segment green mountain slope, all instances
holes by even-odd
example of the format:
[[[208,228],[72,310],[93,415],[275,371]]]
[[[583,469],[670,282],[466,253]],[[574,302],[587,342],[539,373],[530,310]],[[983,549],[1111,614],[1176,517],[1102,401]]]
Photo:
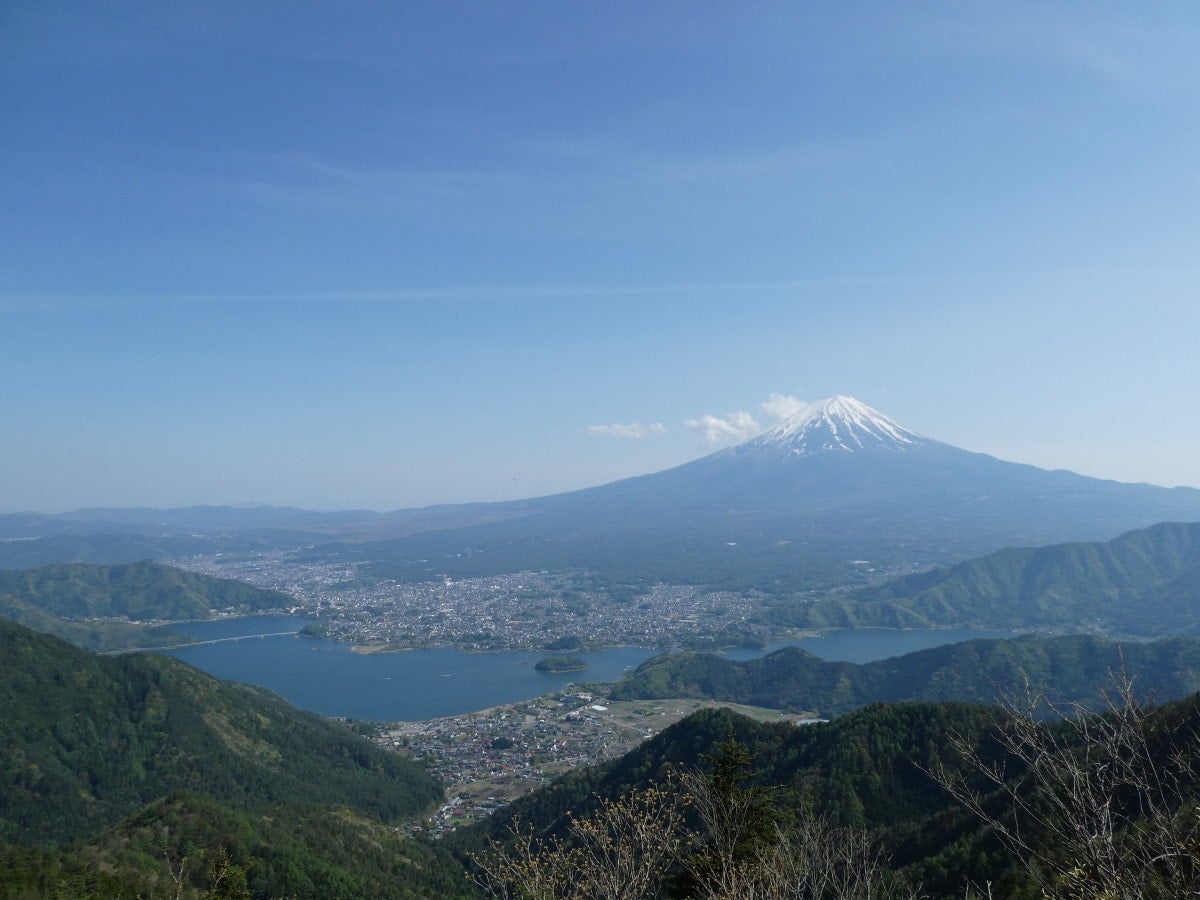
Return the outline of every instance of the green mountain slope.
[[[402,896],[422,883],[427,891],[446,876],[457,886],[462,873],[436,853],[399,837],[394,828],[401,820],[423,812],[442,797],[442,786],[419,765],[379,748],[341,726],[296,709],[262,689],[219,681],[175,659],[148,655],[100,657],[9,622],[0,622],[0,842],[12,845],[0,857],[0,883],[20,882],[58,871],[85,881],[108,871],[133,893],[154,894],[145,886],[169,875],[164,867],[188,857],[190,884],[198,890],[205,884],[204,860],[225,852],[248,877],[255,896]]]
[[[177,794],[151,804],[94,838],[61,851],[0,844],[0,896],[75,898],[87,896],[161,898],[177,898],[174,876],[182,875],[184,897],[293,897],[388,898],[472,896],[472,889],[460,866],[446,852],[403,836],[393,827],[345,808],[290,804],[276,806],[267,811],[241,811],[198,794]],[[222,866],[228,866],[225,878],[217,880]]]
[[[10,595],[2,595],[0,599],[0,617],[32,629],[57,636],[87,650],[107,652],[139,648],[145,649],[180,645],[193,641],[187,635],[164,626],[152,626],[113,620],[72,621],[55,616],[40,609],[33,604]]]
[[[190,639],[177,632],[140,624],[141,620],[207,619],[216,611],[234,609],[246,612],[283,609],[294,605],[293,599],[279,592],[144,561],[130,564],[102,565],[78,563],[58,564],[22,571],[0,571],[0,616],[67,639],[87,649],[102,651],[185,643]]]
[[[758,659],[737,663],[715,655],[685,652],[649,659],[612,688],[612,698],[628,700],[676,697],[705,697],[768,707],[818,711],[825,718],[873,703],[918,700],[993,703],[1000,693],[1021,690],[1026,679],[1058,704],[1095,702],[1098,691],[1109,683],[1109,673],[1126,668],[1141,692],[1164,700],[1181,697],[1200,689],[1200,639],[1178,639],[1120,645],[1087,635],[1055,637],[1028,636],[1005,640],[978,640],[943,646],[865,664],[826,661],[798,648],[786,648]]]
[[[420,767],[377,748],[343,728],[296,709],[263,689],[220,681],[172,658],[150,655],[99,657],[8,622],[0,622],[0,742],[5,758],[0,836],[18,842],[77,838],[114,823],[146,803],[178,790],[202,790],[216,799],[237,805],[294,800],[345,804],[389,822],[422,809],[440,797],[440,787]]]
[[[960,805],[930,774],[941,763],[979,794],[983,808],[998,821],[1011,821],[1010,797],[990,783],[955,750],[956,739],[964,742],[984,765],[1001,767],[1021,795],[1030,796],[1029,770],[996,740],[997,727],[1010,720],[1007,712],[993,706],[913,703],[868,706],[828,723],[800,727],[755,722],[725,710],[703,710],[667,729],[624,756],[592,768],[571,773],[513,803],[491,819],[447,837],[446,843],[465,859],[482,850],[489,840],[508,841],[513,823],[540,836],[568,834],[572,818],[591,816],[604,799],[615,799],[631,791],[670,784],[669,772],[706,767],[705,757],[731,738],[750,753],[749,785],[771,789],[780,810],[820,815],[837,824],[865,829],[890,853],[893,867],[901,871],[929,897],[979,896],[978,885],[990,884],[989,897],[1043,897],[991,829]],[[1196,790],[1194,737],[1200,724],[1200,710],[1195,697],[1152,710],[1146,735],[1149,754],[1159,760],[1180,759],[1185,774],[1175,801],[1190,811]],[[1045,727],[1062,748],[1078,747],[1080,732],[1059,721]],[[1051,855],[1063,849],[1054,831],[1044,834]],[[1070,896],[1100,896],[1092,892]]]
[[[926,868],[960,842],[979,844],[978,827],[925,772],[939,757],[951,758],[950,743],[956,733],[978,742],[1004,715],[996,708],[963,705],[910,703],[891,706],[875,705],[826,724],[801,727],[772,723],[757,723],[726,710],[702,710],[667,729],[624,756],[599,766],[573,772],[518,800],[490,820],[447,837],[445,843],[465,858],[480,851],[491,838],[503,840],[514,821],[539,834],[565,834],[571,818],[591,815],[602,798],[616,798],[629,791],[667,782],[673,769],[703,767],[703,756],[731,737],[752,753],[753,784],[781,788],[780,801],[786,807],[804,807],[841,825],[871,828],[892,852],[896,866]],[[975,845],[940,883],[961,898],[965,878],[994,878],[1008,864],[981,858]],[[921,881],[931,881],[923,870],[919,872]]]
[[[1114,632],[1145,636],[1197,633],[1200,629],[1200,523],[1166,523],[1120,535],[1111,541],[1006,549],[949,567],[904,577],[855,592],[851,599],[811,603],[805,617],[808,624],[858,626],[903,624],[907,626],[981,624],[997,627],[1097,626]]]
[[[0,571],[0,593],[18,596],[57,616],[82,617],[122,617],[130,619],[190,619],[207,618],[216,610],[234,607],[247,610],[270,610],[294,605],[294,601],[280,592],[252,587],[240,582],[193,573],[151,562],[142,562],[115,565],[56,564],[25,571]]]

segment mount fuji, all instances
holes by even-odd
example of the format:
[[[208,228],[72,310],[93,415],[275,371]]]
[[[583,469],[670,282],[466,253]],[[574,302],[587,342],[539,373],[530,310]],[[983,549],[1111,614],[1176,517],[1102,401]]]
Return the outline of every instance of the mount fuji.
[[[955,563],[1006,547],[1107,540],[1129,530],[1169,521],[1200,521],[1200,490],[1114,482],[1008,462],[958,448],[918,433],[852,397],[838,396],[806,405],[788,419],[751,439],[672,469],[583,490],[527,500],[392,511],[319,513],[296,509],[205,507],[170,510],[82,510],[53,516],[29,515],[0,516],[0,538],[34,538],[0,542],[0,566],[19,567],[62,561],[118,562],[248,548],[285,548],[302,558],[362,562],[368,575],[409,581],[538,570],[586,572],[611,588],[659,581],[787,593],[876,582],[887,576]]]
[[[456,527],[449,509],[437,530],[352,545],[357,558],[371,560],[376,573],[405,578],[499,573],[532,569],[583,569],[617,582],[660,581],[770,590],[802,590],[878,579],[881,575],[955,562],[1007,546],[1108,539],[1124,531],[1164,521],[1200,521],[1200,490],[1114,482],[1009,462],[957,448],[919,434],[852,397],[838,396],[813,403],[759,436],[678,467],[593,488],[524,501],[485,505],[490,521]],[[316,555],[345,553],[346,543],[316,549]],[[406,513],[385,515],[400,524]]]
[[[883,448],[903,451],[929,445],[929,441],[880,412],[850,397],[840,395],[808,405],[768,431],[729,449],[734,453],[776,452],[788,456],[804,456],[826,451],[852,452]]]

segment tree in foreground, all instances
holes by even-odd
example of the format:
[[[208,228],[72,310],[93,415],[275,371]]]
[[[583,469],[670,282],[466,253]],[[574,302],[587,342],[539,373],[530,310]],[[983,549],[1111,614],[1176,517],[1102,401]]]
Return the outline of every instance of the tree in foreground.
[[[956,799],[980,817],[1006,845],[1046,897],[1121,899],[1200,896],[1200,811],[1196,807],[1194,761],[1190,752],[1197,736],[1168,723],[1136,699],[1132,679],[1123,673],[1112,677],[1112,688],[1101,694],[1105,708],[1101,714],[1090,714],[1079,706],[1058,710],[1045,696],[1027,690],[1023,696],[1006,698],[1004,705],[1011,715],[999,733],[1001,759],[990,762],[965,738],[955,740],[956,753],[966,762],[965,768],[940,767],[932,774]],[[973,787],[964,772],[982,781],[983,789]],[[1045,711],[1061,720],[1047,723]]]
[[[885,860],[865,832],[832,826],[823,818],[803,813],[791,820],[779,810],[774,789],[748,785],[750,754],[732,738],[707,757],[706,771],[687,770],[672,777],[665,788],[654,787],[601,803],[596,813],[585,819],[572,818],[566,839],[541,840],[515,823],[507,845],[493,840],[489,852],[475,859],[480,869],[479,884],[494,896],[511,900],[548,900],[552,898],[652,898],[671,895],[726,900],[774,900],[778,898],[885,898],[899,895]]]
[[[679,856],[682,825],[679,795],[654,787],[613,800],[603,800],[594,815],[581,819],[572,817],[566,840],[555,838],[543,841],[514,821],[510,829],[511,841],[505,845],[493,839],[488,853],[474,858],[480,870],[477,882],[494,896],[508,900],[553,900],[557,898],[612,898],[618,900],[655,897],[660,893],[663,875]]]

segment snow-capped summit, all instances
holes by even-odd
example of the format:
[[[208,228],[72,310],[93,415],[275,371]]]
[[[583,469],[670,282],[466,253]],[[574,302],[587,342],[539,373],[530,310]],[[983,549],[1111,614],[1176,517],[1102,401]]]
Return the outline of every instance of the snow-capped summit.
[[[854,452],[871,448],[911,449],[932,443],[928,439],[904,427],[886,415],[849,396],[838,395],[811,403],[779,424],[742,445],[747,448],[782,450],[795,455],[807,455],[824,451]]]

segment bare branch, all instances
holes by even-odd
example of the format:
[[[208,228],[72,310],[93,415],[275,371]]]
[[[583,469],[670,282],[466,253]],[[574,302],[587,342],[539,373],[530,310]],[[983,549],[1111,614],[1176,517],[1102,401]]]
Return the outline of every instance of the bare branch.
[[[1023,696],[1002,698],[1009,716],[997,735],[1009,765],[987,762],[967,739],[957,735],[951,745],[968,772],[987,786],[985,793],[971,787],[964,772],[941,764],[930,774],[962,804],[989,825],[1049,897],[1099,896],[1117,898],[1200,896],[1200,871],[1196,859],[1197,816],[1184,805],[1190,764],[1180,748],[1164,758],[1152,745],[1150,707],[1138,701],[1133,680],[1123,667],[1110,675],[1111,687],[1100,694],[1105,710],[1093,715],[1077,704],[1063,711],[1027,685]],[[1043,708],[1062,718],[1055,725],[1044,722]],[[997,813],[996,795],[1005,799],[1006,814]]]

